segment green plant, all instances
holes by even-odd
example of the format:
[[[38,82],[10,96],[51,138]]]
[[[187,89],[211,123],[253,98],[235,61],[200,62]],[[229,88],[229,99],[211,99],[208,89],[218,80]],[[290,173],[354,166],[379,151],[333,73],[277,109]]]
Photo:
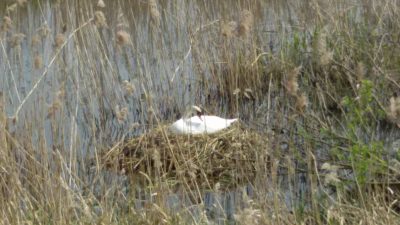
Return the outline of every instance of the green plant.
[[[378,174],[382,174],[386,170],[387,166],[386,162],[383,159],[384,154],[383,147],[383,142],[374,139],[374,131],[377,125],[377,121],[383,117],[384,111],[379,107],[374,99],[373,94],[374,89],[373,84],[370,80],[362,80],[358,90],[357,97],[353,98],[346,96],[343,100],[343,106],[345,110],[345,122],[344,131],[347,142],[346,150],[348,150],[349,157],[347,159],[355,174],[356,182],[361,185],[363,185],[368,181],[376,179]]]

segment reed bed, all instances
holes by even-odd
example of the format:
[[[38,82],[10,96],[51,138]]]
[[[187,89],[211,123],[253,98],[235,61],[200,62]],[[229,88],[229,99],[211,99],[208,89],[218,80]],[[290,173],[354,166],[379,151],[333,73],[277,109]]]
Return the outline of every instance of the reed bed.
[[[399,4],[396,0],[314,1],[296,1],[284,3],[277,1],[150,1],[7,0],[0,2],[0,204],[1,224],[333,224],[399,224],[400,132]],[[212,113],[224,117],[239,117],[242,124],[214,135],[192,136],[170,134],[166,126],[177,118],[188,105],[203,105]]]
[[[135,174],[147,174],[147,177],[153,180],[161,177],[165,179],[178,178],[176,185],[179,185],[179,180],[185,180],[194,182],[203,189],[213,189],[218,182],[221,190],[244,185],[255,179],[259,162],[268,162],[268,156],[267,141],[264,137],[257,133],[236,125],[234,127],[212,135],[179,135],[168,133],[168,127],[160,127],[125,142],[120,143],[104,153],[103,158],[105,167],[111,169],[116,169],[121,172]]]

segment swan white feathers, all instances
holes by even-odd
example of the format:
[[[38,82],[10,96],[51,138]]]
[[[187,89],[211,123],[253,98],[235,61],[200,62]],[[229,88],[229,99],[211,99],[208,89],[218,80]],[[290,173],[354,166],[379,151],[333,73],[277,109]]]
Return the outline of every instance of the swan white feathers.
[[[188,118],[186,116],[180,119],[175,122],[170,126],[170,130],[174,133],[181,134],[210,134],[218,132],[228,127],[233,123],[238,120],[237,118],[233,119],[227,119],[216,116],[206,115],[202,115],[202,110],[196,106],[191,107],[197,111],[197,115]]]
[[[226,119],[215,116],[201,115],[203,116],[195,116],[188,118],[182,118],[175,122],[170,126],[171,131],[175,133],[184,134],[208,134],[215,133],[224,129],[230,126],[234,122],[238,119]]]

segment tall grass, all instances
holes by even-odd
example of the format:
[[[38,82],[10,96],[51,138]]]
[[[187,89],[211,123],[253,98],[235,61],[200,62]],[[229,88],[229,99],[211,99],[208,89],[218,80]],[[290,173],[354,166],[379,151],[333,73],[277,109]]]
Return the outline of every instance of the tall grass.
[[[400,160],[398,143],[400,118],[399,33],[399,6],[397,1],[358,0],[351,3],[347,1],[302,1],[283,3],[276,1],[91,1],[30,1],[10,1],[0,2],[0,79],[0,208],[2,224],[147,224],[230,223],[234,221],[240,224],[397,224],[399,220],[399,182]],[[257,145],[253,149],[262,149],[251,167],[256,169],[247,184],[235,182],[226,190],[222,181],[198,180],[196,174],[208,174],[219,167],[218,163],[204,167],[191,157],[178,160],[184,154],[177,152],[171,156],[182,169],[175,177],[164,176],[161,169],[163,156],[153,146],[160,137],[168,150],[174,149],[165,130],[149,142],[153,147],[141,147],[144,152],[149,151],[143,163],[159,172],[155,174],[143,172],[133,174],[114,165],[117,170],[108,170],[102,163],[103,153],[117,148],[129,139],[149,133],[175,119],[190,104],[203,105],[212,113],[227,117],[240,116],[244,127],[265,139]],[[238,178],[248,165],[238,163],[230,176]],[[243,142],[232,140],[236,149]],[[213,183],[204,189],[199,183]]]

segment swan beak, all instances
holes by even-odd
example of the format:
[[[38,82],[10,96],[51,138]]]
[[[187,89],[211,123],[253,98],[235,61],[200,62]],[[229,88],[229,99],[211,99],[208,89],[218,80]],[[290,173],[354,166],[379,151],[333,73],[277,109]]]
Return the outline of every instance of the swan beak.
[[[201,121],[203,121],[201,117],[203,114],[202,109],[199,107],[195,105],[192,106],[192,107],[196,112],[197,115]]]
[[[194,105],[191,107],[198,113],[202,113],[202,109],[198,106]]]

